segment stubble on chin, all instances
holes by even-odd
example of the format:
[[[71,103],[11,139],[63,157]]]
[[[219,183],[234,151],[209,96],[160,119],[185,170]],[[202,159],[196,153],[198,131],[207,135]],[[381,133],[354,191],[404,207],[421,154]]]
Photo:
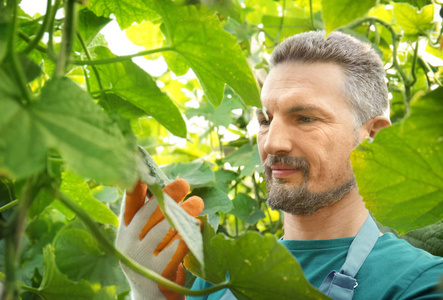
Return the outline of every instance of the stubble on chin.
[[[299,157],[294,157],[287,155],[269,155],[263,164],[265,171],[265,175],[268,192],[267,202],[270,207],[274,209],[279,209],[295,215],[311,215],[320,209],[339,201],[357,185],[354,176],[344,184],[326,191],[318,193],[308,191],[309,167],[309,163],[305,158]],[[273,178],[270,166],[276,163],[289,166],[298,169],[303,172],[303,181],[299,186],[292,185],[282,178]]]

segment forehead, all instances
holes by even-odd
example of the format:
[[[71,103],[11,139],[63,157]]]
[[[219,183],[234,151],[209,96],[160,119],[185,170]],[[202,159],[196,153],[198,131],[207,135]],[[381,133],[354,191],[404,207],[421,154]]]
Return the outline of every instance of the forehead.
[[[342,67],[334,63],[323,63],[283,63],[276,66],[271,70],[265,81],[261,94],[261,98],[263,106],[270,110],[283,106],[317,106],[327,110],[335,111],[344,109],[348,110],[348,104],[344,95],[344,82],[345,76]]]

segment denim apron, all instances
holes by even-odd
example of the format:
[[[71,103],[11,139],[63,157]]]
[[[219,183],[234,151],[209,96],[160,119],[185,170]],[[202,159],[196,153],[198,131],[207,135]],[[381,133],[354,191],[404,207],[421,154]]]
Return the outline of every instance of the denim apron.
[[[378,240],[380,232],[370,214],[354,239],[349,248],[346,259],[340,271],[331,271],[325,279],[318,289],[323,293],[335,300],[349,300],[353,298],[354,290],[358,285],[358,284],[355,278],[362,265]],[[228,289],[224,295],[219,300],[235,300],[236,298],[230,290]]]

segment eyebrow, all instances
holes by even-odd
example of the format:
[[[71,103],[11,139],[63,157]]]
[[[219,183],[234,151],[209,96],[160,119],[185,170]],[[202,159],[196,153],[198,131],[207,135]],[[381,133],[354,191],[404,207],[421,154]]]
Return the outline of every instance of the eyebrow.
[[[331,115],[327,111],[320,107],[315,105],[307,104],[309,105],[299,105],[293,106],[288,109],[287,109],[286,113],[290,114],[293,113],[307,111],[314,111],[319,113],[324,116],[329,116]],[[258,116],[263,116],[267,119],[268,117],[266,111],[266,109],[257,109],[256,114]]]
[[[290,107],[287,111],[287,113],[301,112],[304,111],[314,111],[319,112],[324,115],[329,115],[329,113],[322,108],[318,106],[309,104],[307,105],[298,105]]]

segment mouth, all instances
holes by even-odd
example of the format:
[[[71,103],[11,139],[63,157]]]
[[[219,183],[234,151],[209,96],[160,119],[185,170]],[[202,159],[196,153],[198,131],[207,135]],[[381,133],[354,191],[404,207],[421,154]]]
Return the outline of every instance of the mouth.
[[[292,175],[301,171],[300,169],[289,166],[283,165],[275,164],[270,167],[272,176],[274,178],[284,178]]]

